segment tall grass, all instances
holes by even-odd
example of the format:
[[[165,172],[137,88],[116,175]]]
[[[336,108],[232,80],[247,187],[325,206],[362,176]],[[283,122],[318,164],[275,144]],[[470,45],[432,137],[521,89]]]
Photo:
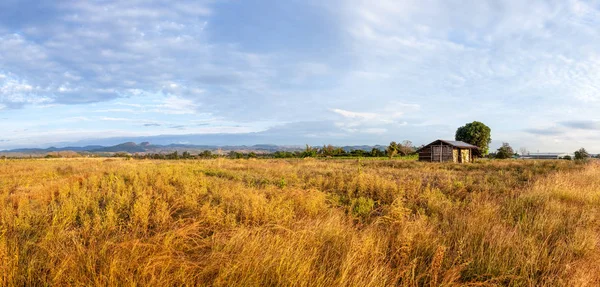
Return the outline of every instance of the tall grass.
[[[56,159],[52,160],[8,160],[0,163],[0,285],[39,286],[51,285],[246,286],[492,286],[598,286],[600,282],[600,170],[596,164],[579,165],[566,161],[524,161],[484,162],[464,165],[423,163],[397,160],[376,161],[295,159],[287,160],[266,160],[134,161],[91,159]]]

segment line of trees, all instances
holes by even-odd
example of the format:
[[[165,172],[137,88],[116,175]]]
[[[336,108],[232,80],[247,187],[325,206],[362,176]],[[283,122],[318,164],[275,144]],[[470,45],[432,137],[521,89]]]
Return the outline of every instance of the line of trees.
[[[132,155],[127,153],[117,153],[112,156],[117,157],[122,157],[140,159],[162,159],[171,160],[188,159],[211,158],[218,157],[210,151],[206,150],[196,155],[192,155],[190,152],[186,151],[180,154],[177,150],[171,153],[157,153],[135,154]]]
[[[195,155],[185,151],[181,154],[177,151],[169,153],[149,153],[141,154],[115,153],[113,157],[119,157],[139,159],[158,159],[169,160],[192,159],[205,159],[223,157],[234,159],[255,158],[296,158],[319,157],[387,157],[391,158],[397,156],[407,156],[415,154],[417,148],[413,146],[411,141],[405,140],[399,144],[395,142],[391,142],[389,146],[384,150],[373,147],[370,151],[366,150],[358,149],[347,151],[341,147],[337,147],[332,145],[325,145],[319,148],[307,145],[304,150],[298,151],[278,151],[271,153],[264,153],[231,151],[225,155],[219,155],[207,150]]]
[[[518,158],[527,155],[528,153],[525,148],[521,148],[521,154],[516,153],[510,145],[509,143],[504,142],[500,148],[494,153],[489,154],[489,158],[501,159]],[[569,160],[586,161],[592,157],[587,151],[587,150],[583,147],[574,152],[574,158],[569,155],[560,158],[560,159]],[[597,156],[600,158],[600,155]]]
[[[481,122],[475,121],[458,128],[455,135],[455,140],[465,142],[480,147],[475,156],[486,156],[489,158],[503,159],[514,158],[518,158],[519,154],[511,147],[509,143],[503,142],[501,147],[497,149],[497,151],[493,153],[489,153],[489,145],[492,141],[491,136],[491,129]],[[580,161],[587,161],[591,156],[584,148],[581,148],[574,152],[574,159]],[[528,154],[527,149],[521,147],[520,151],[522,155]],[[566,155],[563,159],[572,160],[571,156]]]
[[[207,149],[199,154],[193,155],[187,150],[180,154],[176,151],[169,153],[153,153],[141,154],[117,153],[113,155],[116,157],[121,157],[141,159],[166,159],[170,160],[187,159],[202,159],[222,157],[226,157],[234,159],[253,158],[296,158],[319,157],[387,157],[392,158],[398,156],[408,156],[416,154],[417,149],[409,139],[398,143],[393,141],[384,149],[374,147],[370,151],[358,149],[348,151],[341,147],[337,147],[332,145],[324,145],[321,147],[317,147],[306,145],[305,150],[293,151],[278,151],[271,153],[264,153],[231,151],[225,155],[215,154]],[[503,142],[501,147],[492,153],[489,153],[489,146],[491,142],[491,129],[486,125],[481,122],[474,121],[456,129],[455,140],[465,142],[479,147],[479,150],[475,151],[475,156],[502,159],[515,158],[520,156],[508,143]],[[574,159],[584,161],[591,157],[589,153],[583,148],[574,152]],[[526,149],[521,148],[521,155],[525,155]],[[45,157],[51,157],[56,156],[53,154],[49,154]],[[565,159],[572,159],[568,155]]]

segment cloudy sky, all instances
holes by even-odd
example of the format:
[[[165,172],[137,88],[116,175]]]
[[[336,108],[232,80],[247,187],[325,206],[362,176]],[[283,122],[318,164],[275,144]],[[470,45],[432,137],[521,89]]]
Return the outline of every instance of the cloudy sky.
[[[352,0],[170,1],[71,1],[1,0],[0,9],[0,148],[39,147],[83,141],[91,142],[106,138],[130,138],[169,135],[177,142],[177,135],[206,135],[230,144],[381,144],[408,139],[419,145],[438,138],[452,139],[456,128],[470,121],[480,120],[491,127],[494,148],[505,142],[534,151],[571,151],[582,146],[600,153],[600,3],[571,0],[543,1]]]

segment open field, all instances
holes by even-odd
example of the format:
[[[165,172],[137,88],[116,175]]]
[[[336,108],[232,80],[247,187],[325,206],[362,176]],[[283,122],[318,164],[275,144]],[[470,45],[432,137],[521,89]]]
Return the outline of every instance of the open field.
[[[598,286],[600,282],[600,167],[595,163],[579,164],[569,161],[485,161],[463,165],[391,160],[229,160],[225,159],[172,161],[94,159],[0,160],[0,286],[73,285],[79,286],[134,285],[157,286],[179,285],[248,286],[414,286],[462,285],[483,286]]]

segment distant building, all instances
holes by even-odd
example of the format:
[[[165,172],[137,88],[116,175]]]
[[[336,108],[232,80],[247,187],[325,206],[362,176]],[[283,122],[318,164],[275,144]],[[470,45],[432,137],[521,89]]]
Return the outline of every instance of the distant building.
[[[528,154],[520,156],[521,159],[551,159],[549,160],[556,159],[561,159],[566,157],[570,157],[572,160],[574,157],[574,155],[566,153],[528,153]]]
[[[478,147],[461,141],[437,140],[416,150],[419,156],[419,161],[438,162],[445,162],[464,163],[473,162],[473,158],[474,150],[478,150]]]

